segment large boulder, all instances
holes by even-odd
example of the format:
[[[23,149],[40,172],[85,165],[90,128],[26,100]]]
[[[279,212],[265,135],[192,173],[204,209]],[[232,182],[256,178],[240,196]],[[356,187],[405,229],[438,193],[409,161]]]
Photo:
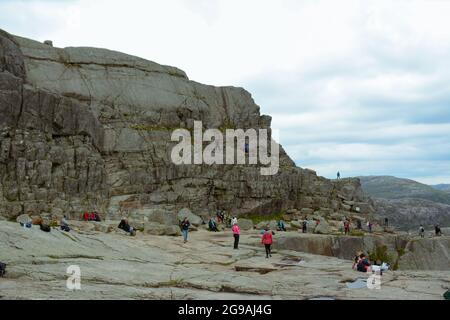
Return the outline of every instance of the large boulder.
[[[191,224],[198,227],[199,226],[203,224],[203,219],[200,217],[191,212],[191,210],[190,210],[186,208],[180,210],[177,216],[178,217],[178,221],[182,221],[187,217]]]
[[[178,221],[177,214],[174,212],[157,208],[156,209],[144,208],[143,209],[139,209],[134,212],[130,217],[133,221],[140,221],[151,222],[160,224],[165,225],[178,225]]]
[[[313,231],[317,234],[329,234],[333,231],[332,230],[329,224],[326,220],[320,220],[320,222]]]
[[[290,223],[291,227],[295,228],[296,229],[302,229],[303,223],[304,222],[300,221],[296,220],[298,221],[291,221]]]
[[[266,228],[267,227],[269,227],[270,230],[277,230],[278,225],[277,221],[273,220],[271,221],[263,221],[257,224],[256,227],[257,230],[262,230]]]
[[[253,230],[254,226],[253,221],[248,219],[239,219],[238,222],[238,224],[241,230]]]
[[[152,235],[156,235],[161,236],[165,235],[170,236],[178,236],[182,233],[179,227],[174,225],[170,226],[160,224],[156,223],[146,223],[144,227],[144,233]]]
[[[429,239],[428,238],[411,240],[407,245],[405,250],[405,254],[400,257],[399,262],[399,268],[403,270],[441,270],[450,271],[450,237],[436,237]]]

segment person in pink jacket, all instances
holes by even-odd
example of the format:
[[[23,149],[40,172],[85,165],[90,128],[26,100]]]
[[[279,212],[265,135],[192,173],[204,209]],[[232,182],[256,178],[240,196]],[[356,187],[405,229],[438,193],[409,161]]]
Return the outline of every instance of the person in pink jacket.
[[[266,227],[265,232],[262,237],[262,243],[264,244],[266,251],[266,258],[272,257],[271,252],[271,247],[273,243],[273,235],[269,228],[267,228]]]
[[[232,229],[234,237],[234,249],[238,249],[240,234],[240,229],[237,223],[233,225]]]

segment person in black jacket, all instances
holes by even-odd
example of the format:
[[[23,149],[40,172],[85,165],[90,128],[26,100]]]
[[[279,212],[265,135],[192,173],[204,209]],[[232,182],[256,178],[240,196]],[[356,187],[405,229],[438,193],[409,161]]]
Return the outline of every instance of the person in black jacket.
[[[130,233],[130,235],[134,236],[136,233],[133,227],[130,226],[127,219],[122,219],[118,227],[118,228],[123,230],[128,233]]]
[[[181,224],[181,230],[183,235],[184,243],[187,243],[188,239],[188,234],[190,226],[190,223],[187,217],[186,216]]]
[[[371,266],[370,262],[365,255],[366,254],[361,254],[360,257],[360,259],[357,265],[357,271],[361,272],[365,272],[366,273]]]

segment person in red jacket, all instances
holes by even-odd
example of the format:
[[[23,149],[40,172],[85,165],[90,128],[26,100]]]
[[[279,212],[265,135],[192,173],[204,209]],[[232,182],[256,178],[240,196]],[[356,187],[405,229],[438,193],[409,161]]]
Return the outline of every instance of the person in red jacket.
[[[236,250],[238,249],[240,234],[240,229],[237,223],[235,224],[234,224],[232,228],[234,239],[234,249]]]
[[[271,247],[273,243],[273,237],[272,232],[270,232],[269,228],[266,228],[265,231],[264,235],[262,237],[262,243],[264,244],[266,251],[266,258],[272,257],[271,252]]]

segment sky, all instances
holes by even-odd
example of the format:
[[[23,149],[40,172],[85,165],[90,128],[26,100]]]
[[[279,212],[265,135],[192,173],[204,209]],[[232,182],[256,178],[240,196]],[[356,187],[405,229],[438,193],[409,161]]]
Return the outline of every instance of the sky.
[[[26,0],[20,1],[0,0],[0,28],[14,34],[42,41],[51,39],[56,47],[77,46],[103,47],[135,55],[163,64],[175,66],[187,72],[190,79],[207,84],[244,87],[250,92],[263,113],[273,116],[273,127],[279,130],[281,143],[298,166],[315,170],[319,175],[334,179],[338,170],[343,177],[366,175],[392,175],[416,180],[427,184],[450,183],[450,18],[450,0],[270,0]]]

